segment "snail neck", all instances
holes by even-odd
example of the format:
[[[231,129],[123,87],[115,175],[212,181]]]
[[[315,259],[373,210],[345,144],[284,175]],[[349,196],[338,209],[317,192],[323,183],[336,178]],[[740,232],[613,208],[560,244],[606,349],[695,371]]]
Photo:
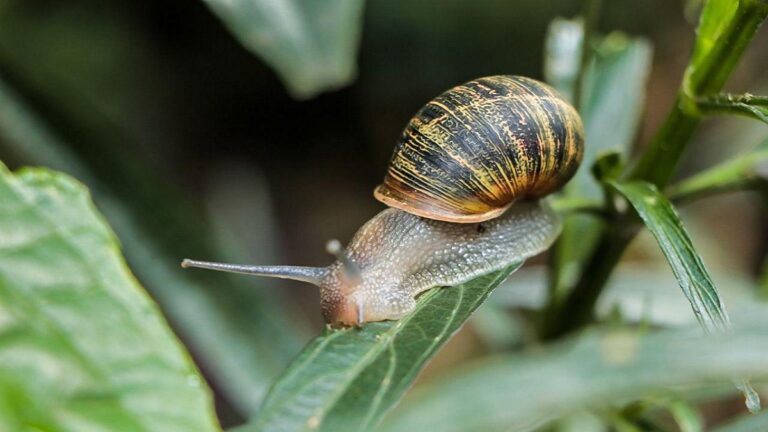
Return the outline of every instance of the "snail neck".
[[[184,259],[180,265],[184,268],[188,268],[193,267],[234,273],[294,280],[311,283],[317,286],[321,286],[322,280],[329,274],[329,269],[324,267],[284,266],[241,265],[224,263],[200,261]]]

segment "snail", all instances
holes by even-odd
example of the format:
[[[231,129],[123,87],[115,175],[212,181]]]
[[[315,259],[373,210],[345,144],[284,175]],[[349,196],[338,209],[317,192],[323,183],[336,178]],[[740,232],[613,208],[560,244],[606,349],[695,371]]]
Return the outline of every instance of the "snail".
[[[533,79],[516,76],[492,76],[473,80],[448,90],[422,107],[410,121],[400,136],[383,182],[374,192],[375,198],[389,206],[362,226],[344,250],[338,241],[330,241],[326,247],[338,260],[327,267],[274,266],[241,265],[184,260],[182,266],[297,280],[312,283],[320,288],[322,314],[328,323],[340,325],[361,325],[366,321],[397,320],[415,308],[418,294],[432,287],[456,285],[538,254],[547,249],[559,234],[560,222],[556,213],[541,198],[563,186],[574,174],[582,158],[584,135],[582,123],[575,109],[550,87]]]

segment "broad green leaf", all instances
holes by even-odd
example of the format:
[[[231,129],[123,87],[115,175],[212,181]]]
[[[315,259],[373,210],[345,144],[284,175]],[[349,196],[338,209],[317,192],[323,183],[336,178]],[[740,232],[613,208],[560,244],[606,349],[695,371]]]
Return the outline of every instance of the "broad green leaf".
[[[644,182],[613,182],[609,183],[629,201],[659,244],[678,281],[680,287],[690,303],[695,315],[704,329],[710,332],[718,332],[728,329],[729,321],[724,305],[714,284],[671,203],[651,184]]]
[[[419,372],[437,351],[462,325],[497,285],[523,263],[519,263],[501,271],[484,276],[459,286],[428,291],[419,298],[418,306],[412,313],[398,321],[369,323],[360,328],[330,330],[310,343],[273,386],[254,422],[237,431],[358,431],[371,430],[409,387]]]
[[[256,411],[269,385],[300,348],[299,340],[290,321],[281,311],[271,291],[263,291],[247,284],[250,279],[231,277],[213,272],[193,274],[179,271],[178,262],[182,254],[204,253],[212,249],[198,246],[205,236],[205,232],[197,226],[189,226],[187,220],[170,217],[160,236],[145,219],[147,203],[132,200],[124,200],[86,165],[71,149],[22,99],[16,92],[0,80],[0,147],[29,164],[49,166],[75,176],[89,186],[98,205],[121,238],[127,259],[138,276],[159,302],[171,321],[178,325],[196,353],[203,361],[221,389],[242,412],[250,414]],[[160,218],[164,210],[153,204],[150,219]],[[178,238],[191,239],[178,251]],[[177,249],[168,248],[171,242]]]
[[[733,114],[746,116],[768,124],[768,97],[764,96],[756,96],[749,94],[740,95],[726,94],[719,94],[719,95],[697,98],[696,102],[699,112],[706,114]]]
[[[691,306],[698,321],[707,332],[721,332],[729,329],[729,320],[725,307],[713,282],[701,259],[696,251],[673,206],[652,184],[640,181],[626,182],[614,182],[609,183],[629,201],[657,241]],[[760,409],[760,398],[745,380],[737,385],[745,394],[747,406],[752,412]]]
[[[706,336],[697,328],[669,329],[645,333],[636,329],[591,330],[580,335],[574,340],[538,349],[533,352],[505,356],[483,361],[419,388],[406,398],[382,425],[381,432],[419,431],[433,430],[444,432],[487,431],[529,431],[555,419],[583,410],[604,411],[650,395],[678,394],[707,386],[723,386],[733,375],[751,375],[757,378],[768,376],[765,365],[768,360],[768,309],[763,305],[750,311],[741,310],[733,333],[726,335]]]
[[[668,188],[667,192],[673,201],[685,201],[723,192],[755,187],[762,187],[768,189],[768,141],[765,141],[755,150],[739,157],[724,162],[694,175]]]
[[[652,49],[650,43],[640,38],[630,38],[619,33],[614,33],[602,38],[597,38],[589,45],[594,52],[585,72],[582,105],[579,109],[585,128],[586,137],[585,154],[581,168],[562,193],[567,198],[579,198],[596,199],[602,198],[601,188],[590,174],[589,169],[600,153],[613,149],[626,153],[632,144],[643,108],[646,82],[650,70]],[[550,26],[547,38],[545,62],[545,75],[549,83],[566,95],[572,95],[580,60],[583,28],[580,20],[568,20],[556,19]],[[554,250],[552,284],[556,293],[560,294],[577,279],[581,270],[579,260],[588,255],[596,240],[599,223],[588,215],[569,215],[564,222],[563,231]]]
[[[302,99],[311,97],[322,91],[337,88],[349,83],[356,74],[355,56],[359,41],[364,0],[332,0],[318,1],[296,0],[204,0],[246,48],[258,55],[277,71],[293,96]]]
[[[14,176],[0,164],[0,359],[0,424],[13,430],[88,431],[218,431],[210,392],[182,346],[174,336],[155,305],[137,283],[119,253],[119,242],[94,207],[85,188],[67,176],[40,169],[27,169]]]

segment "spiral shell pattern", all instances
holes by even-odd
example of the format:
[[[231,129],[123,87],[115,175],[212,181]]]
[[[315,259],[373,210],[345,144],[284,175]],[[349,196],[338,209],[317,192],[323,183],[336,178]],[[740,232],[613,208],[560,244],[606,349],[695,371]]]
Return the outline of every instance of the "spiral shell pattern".
[[[541,197],[561,187],[574,175],[582,158],[584,141],[583,125],[577,111],[552,88],[533,79],[516,76],[492,76],[474,80],[448,90],[420,109],[407,125],[397,144],[383,183],[373,192],[376,198],[388,205],[420,216],[443,221],[468,223],[485,221],[500,215],[518,199]]]

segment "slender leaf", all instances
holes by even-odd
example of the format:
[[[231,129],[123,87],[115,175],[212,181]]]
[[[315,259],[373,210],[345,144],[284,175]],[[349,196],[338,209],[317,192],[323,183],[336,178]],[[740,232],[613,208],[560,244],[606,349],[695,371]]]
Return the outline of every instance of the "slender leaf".
[[[124,201],[70,150],[71,146],[60,138],[24,101],[15,91],[0,80],[0,146],[26,162],[52,167],[77,177],[89,186],[99,206],[121,238],[128,261],[168,314],[170,319],[180,327],[221,388],[244,414],[256,411],[270,383],[300,348],[299,341],[289,320],[274,305],[278,304],[271,294],[245,284],[246,278],[235,279],[222,274],[201,273],[197,275],[180,272],[178,266],[179,255],[168,252],[167,244],[181,238],[204,238],[204,232],[197,227],[191,228],[172,218],[162,235],[157,235],[141,216],[147,212],[147,205],[140,202]],[[151,206],[154,220],[162,211],[155,206]],[[182,234],[171,235],[173,229]]]
[[[574,88],[581,63],[581,49],[583,42],[583,24],[581,19],[570,20],[556,17],[550,24],[546,36],[544,57],[544,74],[545,80],[567,98],[572,101],[574,96]]]
[[[310,343],[274,385],[254,423],[237,431],[301,431],[305,430],[346,431],[371,430],[404,393],[427,362],[437,351],[462,325],[497,285],[523,263],[519,263],[501,271],[484,276],[459,286],[428,291],[420,297],[416,310],[398,321],[370,323],[361,328],[330,330]]]
[[[696,98],[697,109],[704,114],[733,114],[746,116],[768,124],[768,97],[764,96],[756,96],[748,94],[741,95],[723,94],[718,95]]]
[[[603,331],[589,330],[575,340],[527,353],[506,356],[479,362],[473,366],[421,387],[412,393],[384,422],[381,432],[436,430],[446,432],[532,430],[547,422],[585,409],[600,410],[619,407],[634,400],[650,395],[676,393],[706,386],[726,384],[732,375],[752,375],[756,378],[768,376],[765,365],[768,360],[768,309],[763,306],[751,311],[740,311],[741,319],[732,334],[707,337],[697,328],[671,329],[645,334],[638,330],[618,329]]]
[[[704,421],[701,415],[695,407],[688,403],[679,400],[671,401],[669,408],[672,415],[680,428],[681,432],[704,432]]]
[[[653,185],[643,182],[614,182],[610,183],[617,191],[627,198],[656,239],[675,275],[681,288],[688,299],[695,315],[704,329],[710,332],[719,332],[728,328],[729,320],[720,296],[708,272],[693,245],[675,210],[669,202]]]
[[[675,275],[681,288],[688,299],[698,321],[707,332],[719,332],[729,329],[729,320],[725,307],[710,276],[692,243],[671,203],[650,183],[637,181],[629,182],[614,182],[610,183],[612,187],[627,198],[656,239]],[[746,380],[736,385],[745,393],[747,407],[752,411],[760,410],[760,398]]]
[[[673,201],[685,201],[724,192],[755,187],[768,188],[768,141],[764,141],[757,149],[742,156],[724,162],[694,175],[668,188],[668,194]]]
[[[322,91],[339,87],[348,84],[356,74],[355,56],[359,40],[364,0],[335,0],[315,1],[293,0],[204,0],[246,48],[263,58],[266,62],[278,72],[293,96],[297,98],[309,98]]]
[[[210,393],[188,355],[167,326],[155,305],[137,283],[120,255],[117,239],[93,206],[85,188],[67,176],[40,169],[27,169],[14,176],[0,163],[0,356],[0,425],[11,427],[3,430],[100,431],[220,431],[216,421]]]

